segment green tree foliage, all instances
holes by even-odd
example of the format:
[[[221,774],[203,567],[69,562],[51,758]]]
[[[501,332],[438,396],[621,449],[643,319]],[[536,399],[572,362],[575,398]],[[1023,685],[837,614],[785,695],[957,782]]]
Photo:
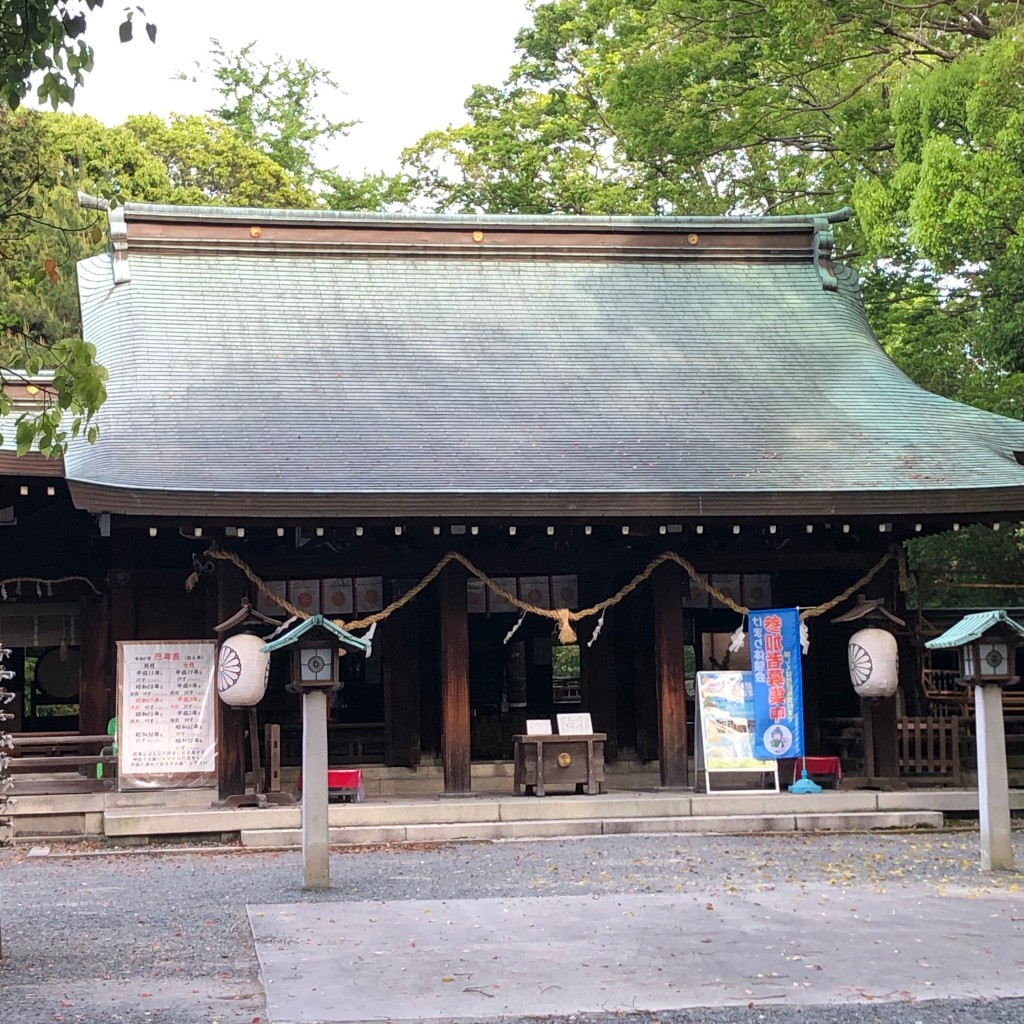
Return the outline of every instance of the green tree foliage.
[[[40,412],[19,416],[15,428],[18,451],[23,452],[36,445],[44,455],[60,455],[68,438],[83,431],[92,439],[97,434],[93,417],[105,397],[105,371],[95,360],[95,350],[68,328],[69,289],[65,267],[81,252],[83,235],[98,242],[98,225],[74,206],[67,191],[50,187],[60,174],[60,159],[47,146],[44,128],[37,116],[7,113],[20,107],[34,77],[38,79],[37,97],[55,107],[74,102],[75,92],[93,66],[93,50],[84,40],[88,13],[102,6],[104,0],[22,0],[0,4],[0,287],[0,415],[7,416],[13,407],[10,384],[30,382],[45,399]],[[135,15],[145,16],[142,7],[127,8],[118,32],[122,43],[132,39]],[[156,42],[156,25],[144,23],[149,41]]]
[[[441,205],[486,207],[496,186],[511,179],[530,194],[529,174],[546,163],[542,149],[563,139],[599,157],[595,173],[623,181],[645,209],[675,213],[794,212],[844,204],[857,177],[886,173],[892,168],[891,97],[911,71],[946,63],[982,44],[1020,15],[1020,3],[958,0],[909,3],[892,0],[553,0],[535,4],[533,22],[518,38],[521,56],[502,89],[476,89],[467,103],[469,124],[430,135],[408,153],[411,167],[429,166],[423,192]],[[572,209],[555,179],[552,183],[550,209]]]
[[[334,120],[325,109],[340,107],[344,94],[327,71],[301,58],[289,60],[279,55],[267,62],[256,55],[253,43],[234,53],[225,50],[217,39],[212,40],[210,68],[196,61],[198,75],[212,74],[222,103],[208,112],[215,123],[229,127],[243,144],[272,161],[305,190],[304,200],[276,205],[305,206],[319,204],[338,210],[373,210],[400,204],[407,199],[410,188],[404,177],[377,174],[351,179],[324,165],[328,145],[347,135],[350,128],[359,123],[354,120]]]
[[[467,103],[468,123],[424,138],[406,157],[419,177],[419,195],[443,208],[580,212],[795,213],[853,205],[857,217],[839,232],[846,258],[859,265],[872,324],[896,360],[915,379],[938,392],[1010,415],[1024,415],[1024,280],[1020,241],[1024,203],[1024,100],[1024,4],[1017,0],[608,0],[553,0],[535,5],[533,23],[519,35],[520,57],[503,89],[476,89]],[[581,151],[590,157],[584,186],[558,162]]]
[[[325,99],[335,105],[343,94],[337,84],[326,71],[303,59],[287,60],[279,56],[269,64],[254,55],[255,44],[251,43],[236,53],[225,51],[217,39],[211,41],[212,72],[223,103],[210,114],[232,127],[243,141],[265,154],[306,184],[313,184],[320,175],[319,158],[325,144],[345,135],[356,122],[351,120],[333,120],[322,110]]]
[[[552,0],[534,5],[532,22],[518,37],[520,56],[503,87],[476,87],[466,102],[467,123],[428,134],[404,155],[419,200],[445,210],[542,213],[799,213],[853,205],[858,217],[839,231],[846,258],[859,264],[872,323],[895,359],[917,380],[936,391],[1012,415],[1023,413],[1024,285],[1020,237],[1024,192],[1022,103],[1024,3],[1014,0]]]
[[[44,116],[29,111],[9,112],[0,110],[0,165],[10,169],[0,184],[0,416],[12,412],[11,384],[28,383],[38,387],[45,404],[37,414],[20,417],[15,429],[18,451],[25,452],[34,445],[46,455],[60,455],[69,435],[95,436],[94,415],[105,397],[105,371],[95,360],[95,349],[77,336],[77,300],[67,270],[100,236],[98,215],[79,210],[70,189],[51,186],[63,163],[48,147]]]
[[[1024,532],[1015,527],[995,530],[977,524],[957,532],[921,538],[908,545],[909,563],[916,592],[912,595],[920,607],[1021,607],[1024,603],[1024,573],[1021,569]]]
[[[871,323],[896,362],[916,381],[933,391],[1017,418],[1024,412],[1024,1],[1003,0],[535,0],[532,23],[518,36],[519,58],[502,87],[476,87],[466,102],[466,123],[428,134],[404,155],[419,200],[443,210],[545,213],[789,214],[853,206],[855,219],[838,230],[843,257],[857,266]],[[937,572],[994,565],[1019,547],[1013,532],[964,531],[915,550]]]
[[[548,213],[655,214],[671,192],[663,180],[624,160],[606,126],[592,118],[589,103],[569,90],[546,90],[512,85],[506,89],[477,86],[465,104],[470,120],[465,125],[431,132],[404,154],[405,170],[413,182],[416,196],[440,211],[540,214]]]
[[[33,76],[39,75],[37,94],[40,102],[49,102],[55,110],[60,104],[73,104],[76,88],[84,83],[84,75],[93,68],[93,51],[83,38],[87,28],[87,14],[103,6],[104,0],[6,0],[0,6],[0,103],[13,109],[18,107],[28,92]],[[123,43],[133,38],[135,14],[146,16],[142,7],[126,7],[124,19],[119,27],[119,37]],[[144,29],[151,42],[156,41],[157,25],[147,21]]]
[[[282,207],[304,208],[314,205],[316,200],[303,182],[272,159],[248,143],[230,126],[212,117],[173,115],[166,121],[152,115],[136,115],[126,119],[123,129],[163,170],[167,189],[160,201],[180,204]]]
[[[319,166],[320,143],[343,133],[353,122],[334,122],[319,112],[318,104],[335,86],[324,71],[304,61],[259,63],[248,48],[235,57],[215,49],[215,73],[224,103],[207,116],[133,116],[117,127],[107,127],[89,117],[0,110],[0,254],[0,416],[12,409],[5,385],[19,379],[50,375],[42,391],[48,402],[41,415],[23,417],[17,425],[17,446],[24,451],[35,443],[45,454],[60,455],[69,436],[83,430],[95,436],[93,415],[104,397],[104,370],[95,364],[93,349],[81,340],[74,263],[100,250],[105,217],[78,207],[77,190],[120,204],[128,201],[289,208],[377,209],[403,202],[409,191],[405,178],[380,174],[353,179]]]
[[[991,40],[984,48],[909,79],[893,109],[895,171],[885,178],[859,181],[853,192],[867,239],[875,251],[905,243],[931,267],[944,275],[944,307],[967,325],[961,335],[966,354],[986,369],[994,405],[1004,403],[1006,384],[1024,369],[1024,27]],[[1018,405],[1009,411],[1021,416],[1024,410]]]
[[[41,387],[46,403],[41,414],[23,417],[16,427],[16,442],[22,452],[34,445],[46,455],[60,455],[69,437],[83,430],[95,437],[93,416],[105,396],[105,372],[95,361],[93,347],[81,339],[74,263],[102,249],[106,217],[77,206],[78,189],[118,204],[130,201],[257,206],[313,206],[317,200],[301,182],[268,157],[244,143],[232,128],[209,117],[173,117],[166,121],[150,115],[129,118],[122,126],[109,128],[92,119],[65,113],[0,112],[0,163],[12,171],[0,184],[0,364],[3,368],[0,415],[12,409],[7,386],[19,380],[51,378]]]

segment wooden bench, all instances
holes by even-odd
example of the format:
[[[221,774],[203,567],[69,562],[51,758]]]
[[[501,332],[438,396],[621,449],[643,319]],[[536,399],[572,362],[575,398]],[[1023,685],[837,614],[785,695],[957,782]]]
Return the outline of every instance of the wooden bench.
[[[13,773],[76,771],[92,766],[117,764],[117,755],[103,753],[103,749],[113,743],[114,738],[108,735],[83,735],[71,733],[24,733],[12,735],[9,770]]]
[[[84,767],[95,766],[99,764],[108,765],[116,764],[118,759],[116,755],[89,754],[81,755],[31,756],[11,758],[8,770],[12,773],[45,772],[53,772],[71,769],[77,770]]]

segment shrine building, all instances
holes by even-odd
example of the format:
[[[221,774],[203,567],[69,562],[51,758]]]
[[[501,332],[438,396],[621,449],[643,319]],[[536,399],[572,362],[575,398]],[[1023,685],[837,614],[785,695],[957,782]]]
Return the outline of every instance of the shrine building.
[[[834,259],[833,224],[846,216],[671,218],[385,215],[128,204],[110,213],[110,251],[78,264],[84,332],[110,376],[97,444],[73,441],[61,470],[4,456],[14,527],[0,532],[12,554],[60,528],[65,542],[47,547],[45,573],[90,580],[0,602],[0,633],[35,651],[27,622],[53,602],[63,619],[45,637],[79,649],[79,728],[96,733],[114,713],[117,641],[209,639],[246,597],[264,614],[285,618],[285,606],[350,624],[377,615],[422,580],[448,551],[460,554],[408,603],[376,623],[370,655],[343,658],[344,685],[330,700],[331,763],[437,768],[444,793],[472,792],[476,764],[508,760],[526,720],[583,710],[606,738],[605,758],[657,765],[663,787],[691,786],[694,672],[748,666],[746,650],[728,650],[746,608],[793,607],[808,610],[809,649],[803,660],[808,751],[827,747],[828,720],[867,713],[881,736],[917,701],[918,645],[911,625],[899,632],[901,693],[861,705],[847,669],[848,625],[834,622],[862,594],[907,620],[903,542],[915,536],[1024,518],[1024,423],[955,403],[918,388],[887,356],[868,325],[855,274]],[[246,767],[245,715],[222,708],[217,735],[220,793],[240,792]],[[259,720],[282,725],[286,763],[298,756],[299,700],[276,661]],[[53,488],[63,510],[47,519],[42,487]],[[626,593],[623,588],[664,552],[671,554]],[[45,510],[29,523],[21,502],[31,499]],[[551,615],[521,612],[501,591]],[[881,754],[877,775],[896,770]]]

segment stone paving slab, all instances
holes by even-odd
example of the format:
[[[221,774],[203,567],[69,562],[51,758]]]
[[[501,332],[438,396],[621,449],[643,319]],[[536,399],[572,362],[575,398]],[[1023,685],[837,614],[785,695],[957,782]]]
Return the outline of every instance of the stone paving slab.
[[[784,885],[742,895],[665,894],[265,905],[248,907],[272,1024],[338,1024],[368,1020],[429,1021],[711,1007],[858,1005],[964,997],[994,999],[1020,995],[1024,988],[1024,899],[1005,892],[854,892],[822,886]]]

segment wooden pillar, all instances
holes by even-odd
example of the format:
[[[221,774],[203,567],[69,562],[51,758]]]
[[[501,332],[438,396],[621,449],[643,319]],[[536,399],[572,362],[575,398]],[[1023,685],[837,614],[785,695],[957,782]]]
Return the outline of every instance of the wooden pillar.
[[[217,760],[218,794],[220,799],[246,793],[246,734],[248,722],[248,711],[244,708],[230,707],[217,698]],[[216,563],[216,599],[208,613],[217,617],[208,624],[212,636],[212,626],[227,619],[239,609],[242,597],[246,591],[244,578],[238,570],[222,561]]]
[[[118,696],[117,691],[118,654],[117,641],[129,641],[138,639],[135,597],[136,593],[134,533],[131,529],[115,527],[111,536],[110,549],[111,565],[108,575],[110,588],[109,601],[109,645],[107,649],[107,662],[111,666],[113,687],[112,716],[117,714]],[[106,733],[106,722],[103,727],[94,734]],[[124,729],[124,723],[118,722],[119,729]]]
[[[471,793],[471,778],[468,621],[465,570],[450,564],[439,578],[442,730],[442,758],[445,794]]]
[[[995,683],[975,687],[975,699],[977,738],[979,806],[982,869],[986,871],[996,870],[1013,870],[1014,865],[1002,695],[1001,687]]]
[[[618,727],[615,656],[614,607],[605,612],[602,632],[592,646],[587,646],[597,622],[597,617],[585,620],[579,633],[581,682],[584,707],[591,714],[594,730],[606,733],[605,760],[609,762],[616,760],[618,747]],[[608,596],[613,590],[611,576],[594,576],[581,577],[581,605],[586,607]]]
[[[642,587],[627,598],[629,617],[627,641],[631,651],[631,661],[633,684],[633,696],[636,721],[636,749],[638,758],[642,763],[658,759],[658,696],[654,652],[654,608],[652,588]]]
[[[616,717],[618,749],[621,758],[623,750],[631,750],[634,756],[638,756],[637,734],[636,683],[633,656],[631,601],[636,597],[635,592],[615,607],[614,616],[605,622],[610,634],[609,638],[613,643],[613,657],[618,673],[618,684],[616,690]]]
[[[135,560],[133,531],[128,528],[115,528],[111,541],[111,567],[109,575],[111,589],[110,598],[110,638],[112,642],[138,639],[137,632],[135,601],[136,581],[134,577]]]
[[[79,712],[79,728],[81,733],[87,735],[100,735],[106,733],[108,720],[115,714],[116,703],[114,698],[111,666],[109,658],[110,644],[110,601],[108,595],[88,597],[84,607],[79,629],[80,663]]]
[[[393,615],[388,622],[381,653],[384,693],[385,744],[385,761],[387,765],[415,768],[420,762],[420,735],[419,610],[414,602]]]
[[[440,759],[441,747],[441,692],[440,675],[441,663],[438,654],[438,642],[435,638],[432,642],[420,642],[419,647],[419,659],[418,668],[420,684],[420,726],[419,730],[421,755]],[[418,606],[420,637],[440,638],[440,600],[439,587],[430,587],[415,604]]]
[[[320,890],[330,888],[329,816],[327,714],[327,694],[322,690],[305,691],[302,696],[303,718],[303,737],[302,760],[303,781],[302,804],[302,854],[304,890]]]
[[[655,656],[658,702],[658,742],[661,785],[665,787],[689,787],[689,774],[686,711],[682,579],[680,569],[673,564],[664,564],[655,571],[653,579]]]
[[[877,776],[895,782],[900,779],[897,703],[896,697],[875,699],[872,703],[874,723],[873,735]]]
[[[870,784],[882,779],[894,784],[900,779],[898,739],[897,702],[894,697],[861,699],[861,707],[864,740],[865,774]]]

